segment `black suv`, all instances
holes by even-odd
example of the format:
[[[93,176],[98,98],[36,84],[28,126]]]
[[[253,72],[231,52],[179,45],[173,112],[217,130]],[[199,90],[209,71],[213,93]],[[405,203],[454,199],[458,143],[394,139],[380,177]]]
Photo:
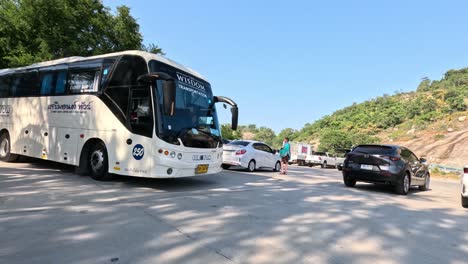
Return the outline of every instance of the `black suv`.
[[[424,191],[429,189],[430,181],[430,176],[428,168],[425,164],[426,160],[422,158],[418,159],[416,155],[408,149],[404,147],[393,145],[359,145],[347,154],[344,162],[342,171],[344,184],[349,187],[354,187],[357,181],[375,183],[390,184],[394,186],[396,192],[403,195],[407,194],[411,185],[419,186],[419,189]]]

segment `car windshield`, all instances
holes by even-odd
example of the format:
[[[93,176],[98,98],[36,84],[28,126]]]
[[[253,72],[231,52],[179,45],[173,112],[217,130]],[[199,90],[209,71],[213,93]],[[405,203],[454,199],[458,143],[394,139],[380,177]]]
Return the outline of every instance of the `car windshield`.
[[[169,74],[174,78],[176,87],[175,108],[174,115],[164,114],[163,99],[163,81],[160,80],[156,81],[155,101],[159,109],[158,114],[158,128],[157,132],[159,137],[167,142],[174,144],[179,144],[179,139],[186,147],[209,148],[214,148],[222,143],[216,111],[213,101],[213,97],[210,84],[196,77],[166,65],[162,67],[160,63],[150,63],[151,70],[155,72],[158,71],[163,71]]]
[[[388,155],[388,156],[396,154],[395,153],[394,148],[393,148],[389,146],[379,146],[367,145],[363,145],[361,146],[357,146],[354,150],[353,148],[353,152],[368,154],[381,155]]]
[[[229,145],[244,146],[244,147],[248,145],[250,142],[244,141],[233,141],[229,143]]]

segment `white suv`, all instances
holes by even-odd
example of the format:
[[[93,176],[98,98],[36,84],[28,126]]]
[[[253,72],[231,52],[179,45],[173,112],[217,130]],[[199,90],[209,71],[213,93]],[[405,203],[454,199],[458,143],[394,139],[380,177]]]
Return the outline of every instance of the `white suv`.
[[[464,172],[462,178],[462,184],[461,197],[461,201],[462,205],[464,208],[468,208],[468,165],[465,165],[464,170]]]

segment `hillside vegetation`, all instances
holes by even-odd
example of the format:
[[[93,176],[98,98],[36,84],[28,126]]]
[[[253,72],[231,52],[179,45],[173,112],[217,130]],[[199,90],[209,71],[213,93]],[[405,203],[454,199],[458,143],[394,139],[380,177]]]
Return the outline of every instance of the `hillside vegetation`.
[[[244,133],[253,139],[266,139],[268,143],[278,146],[284,136],[289,136],[292,140],[311,143],[319,150],[332,151],[337,148],[348,148],[354,145],[364,143],[403,143],[420,139],[432,142],[447,140],[447,133],[460,133],[463,139],[468,131],[465,131],[467,126],[466,120],[468,100],[468,68],[457,70],[449,70],[441,80],[431,80],[424,78],[414,92],[400,93],[392,95],[386,95],[341,109],[314,122],[306,125],[301,129],[297,131],[287,128],[278,135],[271,134],[271,128],[257,128],[252,125],[241,127],[241,132],[233,137],[242,138]],[[226,126],[223,131],[229,133]],[[451,121],[455,122],[450,125]]]
[[[381,132],[389,128],[393,128],[403,124],[418,129],[424,128],[429,124],[452,114],[466,110],[468,102],[468,68],[448,71],[440,81],[432,81],[426,78],[422,81],[415,92],[399,93],[391,96],[386,95],[358,104],[354,104],[322,118],[312,124],[308,124],[294,135],[297,140],[306,140],[321,139],[320,149],[326,150],[335,147],[343,147],[365,142],[375,142],[382,141],[376,136]],[[339,136],[345,138],[338,142],[327,140],[329,136],[335,137]]]

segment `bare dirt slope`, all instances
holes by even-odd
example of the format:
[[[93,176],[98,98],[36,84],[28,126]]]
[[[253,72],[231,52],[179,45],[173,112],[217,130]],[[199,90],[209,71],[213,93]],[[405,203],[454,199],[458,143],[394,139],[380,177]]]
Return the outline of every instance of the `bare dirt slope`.
[[[435,123],[423,130],[419,131],[408,131],[405,137],[394,140],[386,140],[386,143],[396,144],[405,146],[411,149],[418,155],[422,157],[426,157],[430,163],[460,168],[467,164],[468,164],[468,117],[461,122],[458,118],[450,122],[449,120],[445,120]]]

